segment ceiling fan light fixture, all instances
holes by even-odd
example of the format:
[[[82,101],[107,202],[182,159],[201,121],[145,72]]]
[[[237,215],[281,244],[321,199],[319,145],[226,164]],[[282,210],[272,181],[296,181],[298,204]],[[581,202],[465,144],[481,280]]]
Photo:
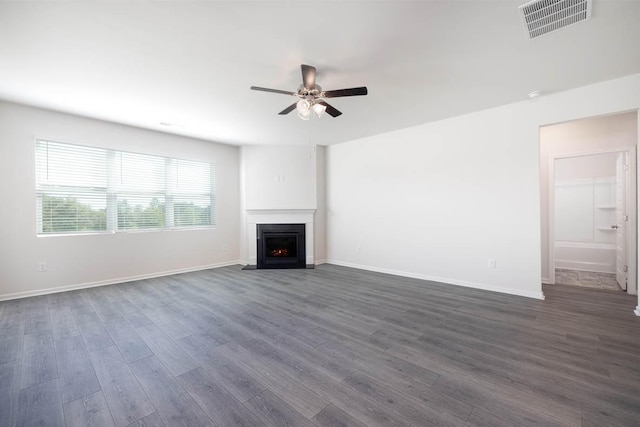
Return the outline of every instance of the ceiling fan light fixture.
[[[297,110],[299,114],[307,115],[308,116],[310,111],[311,105],[308,100],[304,99],[302,99],[297,102],[296,107]]]
[[[298,117],[301,119],[306,121],[310,119],[311,113],[310,109],[309,111],[308,109],[305,113],[301,112],[298,109]]]
[[[324,114],[326,110],[326,106],[323,105],[319,103],[315,103],[312,108],[317,117],[319,118]]]
[[[302,64],[301,68],[303,80],[303,84],[299,86],[296,92],[287,91],[254,86],[249,87],[252,90],[275,93],[294,96],[300,99],[277,114],[282,115],[286,115],[296,110],[299,118],[306,121],[310,119],[312,111],[319,119],[325,112],[330,116],[335,118],[343,114],[339,110],[324,101],[323,98],[329,98],[346,97],[368,95],[368,90],[365,86],[344,89],[325,91],[315,82],[316,70],[313,66]],[[558,0],[543,0],[546,1],[560,1]]]

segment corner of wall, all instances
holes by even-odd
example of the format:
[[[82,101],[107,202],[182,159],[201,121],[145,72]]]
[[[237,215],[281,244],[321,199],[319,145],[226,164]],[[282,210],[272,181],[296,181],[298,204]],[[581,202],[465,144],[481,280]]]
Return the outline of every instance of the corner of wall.
[[[326,147],[322,146],[316,146],[316,189],[317,205],[315,217],[315,255],[317,260],[324,260],[326,257],[326,237],[327,233],[326,224],[326,213],[327,209],[326,200]],[[316,260],[316,265],[320,262]]]

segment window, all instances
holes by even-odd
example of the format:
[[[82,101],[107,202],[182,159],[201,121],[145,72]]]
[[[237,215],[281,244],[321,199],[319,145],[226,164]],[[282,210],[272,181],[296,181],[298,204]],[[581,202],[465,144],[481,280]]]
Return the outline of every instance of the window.
[[[107,231],[107,150],[38,141],[36,145],[36,172],[38,232],[42,234],[74,232],[75,233]]]
[[[206,163],[39,140],[36,143],[36,183],[38,234],[85,233],[126,231],[131,230],[211,227],[215,225],[214,164]]]

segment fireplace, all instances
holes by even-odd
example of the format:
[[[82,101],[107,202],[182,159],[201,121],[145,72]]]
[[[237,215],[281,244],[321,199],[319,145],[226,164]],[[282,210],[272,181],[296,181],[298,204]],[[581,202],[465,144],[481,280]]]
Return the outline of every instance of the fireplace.
[[[305,237],[305,224],[257,224],[257,269],[264,269],[306,268]]]

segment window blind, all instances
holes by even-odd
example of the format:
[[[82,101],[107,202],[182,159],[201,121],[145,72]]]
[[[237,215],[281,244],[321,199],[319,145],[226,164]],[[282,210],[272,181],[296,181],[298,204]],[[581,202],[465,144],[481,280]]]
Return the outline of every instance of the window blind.
[[[175,165],[175,185],[173,189],[174,222],[176,227],[182,227],[201,226],[212,222],[212,212],[215,205],[215,201],[212,190],[214,183],[214,179],[211,169],[205,164],[191,161],[181,160],[176,160]]]
[[[107,230],[107,154],[106,150],[45,141],[36,141],[36,171],[37,217],[39,233],[99,232]]]
[[[166,180],[165,159],[161,157],[123,152],[116,152],[115,161],[115,189],[117,205],[117,226],[119,230],[163,228],[167,225],[165,215],[165,194]]]
[[[214,164],[48,141],[38,140],[36,144],[36,185],[38,234],[105,232],[194,227],[211,227],[215,225],[215,177]]]

